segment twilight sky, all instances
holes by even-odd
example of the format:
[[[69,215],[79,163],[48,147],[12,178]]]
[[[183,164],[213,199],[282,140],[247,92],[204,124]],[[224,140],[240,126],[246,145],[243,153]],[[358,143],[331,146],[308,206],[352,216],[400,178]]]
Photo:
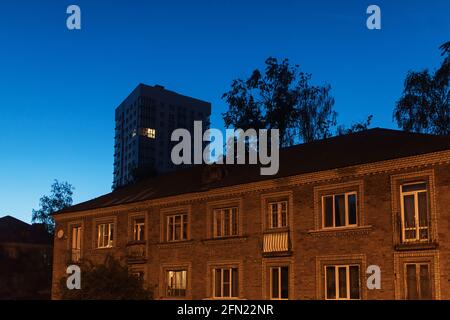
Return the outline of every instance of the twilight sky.
[[[368,114],[374,114],[373,126],[396,128],[392,120],[392,110],[401,93],[406,72],[411,69],[435,68],[440,64],[439,45],[450,39],[450,0],[422,0],[371,1],[359,0],[333,1],[200,0],[158,1],[131,0],[9,1],[0,3],[0,192],[0,217],[7,214],[29,222],[32,208],[38,208],[38,199],[48,192],[53,179],[66,180],[75,186],[74,203],[81,202],[111,191],[113,165],[114,109],[138,83],[160,84],[171,90],[212,102],[213,108],[212,127],[223,129],[221,114],[227,106],[220,98],[234,78],[246,76],[255,68],[261,67],[268,56],[288,58],[313,76],[313,84],[331,83],[339,123],[349,124],[365,119]],[[80,5],[82,15],[82,31],[69,31],[66,27],[66,7],[71,4]],[[382,30],[366,29],[366,9],[371,3],[381,6]]]

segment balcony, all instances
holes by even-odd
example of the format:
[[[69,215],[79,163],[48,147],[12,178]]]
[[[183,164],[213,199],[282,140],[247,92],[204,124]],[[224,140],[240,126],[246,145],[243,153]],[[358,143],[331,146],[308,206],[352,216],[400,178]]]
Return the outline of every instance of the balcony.
[[[426,250],[435,249],[438,247],[438,243],[432,239],[429,226],[407,227],[402,226],[401,221],[396,225],[398,226],[397,231],[398,239],[394,245],[395,250],[401,251],[410,250]]]
[[[140,243],[134,242],[132,242],[127,244],[126,249],[126,253],[127,261],[130,263],[139,263],[147,261],[147,257],[146,246],[145,242],[138,242]]]
[[[273,231],[265,233],[263,237],[263,256],[283,256],[291,254],[291,250],[289,232],[288,230],[284,231],[280,231],[274,232]]]

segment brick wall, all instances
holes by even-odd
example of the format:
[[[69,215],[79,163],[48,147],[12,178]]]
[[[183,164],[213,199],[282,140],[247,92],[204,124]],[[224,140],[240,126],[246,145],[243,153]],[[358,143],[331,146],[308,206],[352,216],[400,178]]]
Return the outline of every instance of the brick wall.
[[[67,214],[56,217],[57,230],[65,230],[62,240],[55,236],[53,279],[53,298],[59,298],[58,284],[65,271],[68,260],[69,238],[69,227],[71,223],[83,223],[83,257],[100,263],[108,252],[125,259],[129,230],[129,214],[142,213],[146,216],[147,240],[146,245],[147,259],[145,263],[129,265],[145,271],[145,283],[154,290],[155,299],[164,298],[163,269],[170,266],[182,266],[188,269],[188,299],[203,299],[211,297],[212,280],[211,269],[214,265],[225,263],[239,266],[240,298],[251,299],[267,299],[267,266],[276,261],[290,265],[290,299],[324,299],[324,265],[331,263],[359,263],[361,270],[361,299],[387,299],[404,298],[402,263],[408,259],[420,259],[430,253],[436,263],[432,266],[434,298],[450,299],[449,269],[450,265],[449,221],[450,195],[450,164],[446,162],[415,167],[414,164],[397,168],[391,160],[390,168],[376,172],[364,173],[357,170],[333,170],[333,179],[304,183],[293,183],[287,178],[287,183],[268,189],[255,189],[251,191],[217,194],[213,198],[208,190],[202,198],[185,196],[183,200],[167,201],[163,204],[148,202],[114,208]],[[431,248],[407,248],[401,251],[395,248],[396,233],[393,208],[392,177],[405,174],[413,174],[423,172],[431,173],[434,182],[431,196],[434,197],[438,246]],[[359,226],[355,228],[327,231],[320,230],[318,204],[322,190],[344,190],[356,187],[361,208]],[[280,192],[288,194],[290,213],[289,230],[292,247],[292,253],[267,257],[262,252],[265,217],[264,199]],[[207,220],[211,218],[209,203],[225,201],[229,198],[240,203],[240,232],[238,237],[223,240],[211,239],[208,229],[212,224]],[[190,210],[190,241],[172,244],[161,241],[161,212],[177,206],[187,206]],[[116,219],[116,246],[111,249],[94,249],[94,236],[95,220],[110,217]],[[366,279],[365,268],[370,265],[378,265],[381,269],[381,290],[368,290],[365,285]]]

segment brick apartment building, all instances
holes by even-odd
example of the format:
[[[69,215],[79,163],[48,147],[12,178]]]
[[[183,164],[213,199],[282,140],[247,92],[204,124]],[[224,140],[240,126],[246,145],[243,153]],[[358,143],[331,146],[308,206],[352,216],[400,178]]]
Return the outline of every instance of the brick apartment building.
[[[260,176],[258,166],[230,165],[197,166],[150,179],[64,210],[56,215],[56,234],[54,242],[53,298],[59,298],[58,284],[68,264],[84,259],[101,262],[108,253],[124,259],[132,272],[140,274],[157,299],[225,299],[230,298],[253,299],[450,299],[450,138],[401,132],[379,128],[287,148],[280,152],[280,170],[276,176]],[[366,285],[366,271],[369,265],[378,265],[381,271],[381,289],[369,290]]]

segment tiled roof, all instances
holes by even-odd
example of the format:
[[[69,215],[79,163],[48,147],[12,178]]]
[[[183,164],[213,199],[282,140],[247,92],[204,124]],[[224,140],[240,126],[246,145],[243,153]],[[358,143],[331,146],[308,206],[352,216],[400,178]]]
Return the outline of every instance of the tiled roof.
[[[144,180],[132,185],[127,186],[113,192],[62,210],[57,214],[101,208],[188,193],[205,191],[217,188],[265,180],[333,169],[411,156],[446,150],[450,150],[450,137],[421,134],[378,128],[297,145],[280,150],[280,163],[279,172],[273,176],[261,176],[259,165],[220,165],[224,173],[222,178],[215,182],[205,183],[205,172],[207,165],[197,165],[188,169],[173,172]]]
[[[5,216],[0,219],[0,243],[19,243],[42,244],[52,244],[53,239],[51,235],[46,231],[44,225],[40,224],[33,224],[31,225],[15,218],[10,216]]]

